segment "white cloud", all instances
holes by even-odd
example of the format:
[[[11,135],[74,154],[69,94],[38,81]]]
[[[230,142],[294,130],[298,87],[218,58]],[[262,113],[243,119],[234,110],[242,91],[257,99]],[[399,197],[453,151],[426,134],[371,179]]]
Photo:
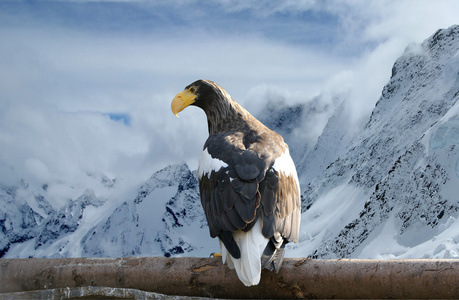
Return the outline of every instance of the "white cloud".
[[[321,81],[337,70],[340,63],[330,65],[326,57],[250,36],[231,36],[223,38],[204,33],[198,36],[163,39],[153,35],[146,38],[119,36],[95,35],[69,30],[50,28],[45,31],[30,29],[1,31],[2,37],[10,41],[9,46],[0,47],[2,65],[11,66],[0,71],[0,85],[6,109],[1,112],[5,115],[1,123],[5,131],[4,139],[0,140],[5,149],[17,149],[11,153],[14,159],[7,158],[9,151],[0,155],[4,161],[13,162],[16,168],[23,164],[22,160],[32,157],[42,162],[56,178],[68,177],[85,172],[98,170],[116,175],[144,167],[146,175],[169,163],[183,160],[194,162],[207,136],[205,115],[197,109],[189,108],[177,118],[170,112],[170,103],[174,95],[195,79],[208,78],[219,82],[240,102],[253,106],[252,100],[245,97],[252,87],[262,84],[270,84],[288,90],[300,90],[304,101],[318,92]],[[130,127],[109,119],[106,113],[125,113],[131,117]],[[260,105],[264,105],[263,99],[259,99]]]
[[[30,158],[25,160],[24,164],[25,164],[26,171],[34,178],[43,183],[52,180],[52,177],[47,167],[43,162],[38,159],[32,158]]]

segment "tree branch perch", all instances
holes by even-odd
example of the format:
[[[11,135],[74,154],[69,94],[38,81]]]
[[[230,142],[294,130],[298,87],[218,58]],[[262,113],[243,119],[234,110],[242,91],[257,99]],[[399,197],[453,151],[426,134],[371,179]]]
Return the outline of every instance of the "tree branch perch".
[[[436,299],[459,298],[459,260],[332,260],[286,259],[279,274],[263,270],[260,285],[246,288],[238,279],[235,272],[222,265],[220,258],[186,258],[142,257],[140,258],[112,258],[0,259],[0,293],[7,293],[71,287],[97,286],[136,289],[170,295],[227,298],[348,298],[427,298]]]

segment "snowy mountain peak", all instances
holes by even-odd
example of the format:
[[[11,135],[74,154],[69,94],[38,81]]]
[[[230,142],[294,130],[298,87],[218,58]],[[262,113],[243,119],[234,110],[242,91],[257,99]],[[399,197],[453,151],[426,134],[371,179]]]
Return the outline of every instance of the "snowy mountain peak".
[[[200,203],[197,180],[194,174],[189,169],[186,163],[169,166],[153,174],[150,179],[141,186],[134,200],[128,200],[119,205],[107,219],[90,229],[82,240],[83,256],[138,256],[143,255],[152,256],[157,255],[166,256],[177,255],[192,252],[199,253],[205,243],[199,243],[203,240],[209,243],[210,239]]]
[[[390,81],[384,88],[382,94],[365,128],[349,145],[349,149],[331,164],[304,189],[303,234],[302,244],[307,253],[311,253],[314,257],[370,257],[374,258],[433,257],[452,257],[454,253],[459,253],[457,244],[447,239],[434,241],[436,235],[442,235],[447,228],[457,224],[458,199],[453,190],[459,183],[455,168],[458,157],[455,133],[457,129],[453,120],[448,115],[454,116],[457,112],[456,107],[459,96],[459,65],[457,60],[459,48],[459,27],[455,26],[436,33],[420,45],[410,45],[405,52],[395,63]],[[317,228],[314,223],[317,218],[328,219],[325,229]],[[436,252],[427,246],[442,243],[442,251]],[[445,147],[432,149],[432,145]]]

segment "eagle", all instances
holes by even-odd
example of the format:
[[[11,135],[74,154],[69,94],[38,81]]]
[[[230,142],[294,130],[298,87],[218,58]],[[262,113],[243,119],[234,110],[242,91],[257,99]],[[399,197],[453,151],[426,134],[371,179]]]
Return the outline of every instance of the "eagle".
[[[218,84],[209,80],[196,80],[175,96],[171,104],[172,112],[176,115],[191,104],[202,109],[207,117],[209,135],[201,152],[197,173],[201,202],[208,224],[210,236],[219,238],[223,263],[227,263],[228,267],[235,270],[242,283],[247,286],[257,285],[260,281],[262,269],[279,272],[284,258],[285,246],[289,241],[298,242],[301,206],[299,181],[294,163],[289,153],[289,148],[280,135],[265,126],[240,105]]]

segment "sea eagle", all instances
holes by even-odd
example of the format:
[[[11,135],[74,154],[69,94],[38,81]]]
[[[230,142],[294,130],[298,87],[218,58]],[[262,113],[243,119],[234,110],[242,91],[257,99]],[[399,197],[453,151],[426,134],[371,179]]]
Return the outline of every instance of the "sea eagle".
[[[289,153],[289,148],[280,135],[265,126],[240,105],[219,85],[209,80],[198,80],[189,85],[181,92],[176,95],[171,104],[172,112],[176,115],[190,104],[202,108],[207,116],[209,135],[201,153],[197,172],[201,201],[209,227],[211,238],[218,237],[220,242],[223,263],[227,263],[229,267],[235,269],[239,278],[245,286],[258,285],[263,267],[278,272],[283,262],[285,246],[289,241],[298,242],[301,206],[299,184],[295,166]]]

